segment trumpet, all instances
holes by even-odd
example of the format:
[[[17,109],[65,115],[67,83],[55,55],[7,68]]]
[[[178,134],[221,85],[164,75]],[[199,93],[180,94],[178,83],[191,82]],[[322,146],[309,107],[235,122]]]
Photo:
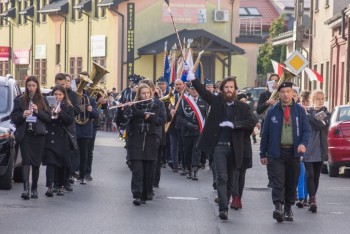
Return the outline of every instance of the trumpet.
[[[52,114],[51,119],[57,119],[58,117],[58,111],[60,108],[61,102],[60,101],[58,102],[56,107],[52,109]]]

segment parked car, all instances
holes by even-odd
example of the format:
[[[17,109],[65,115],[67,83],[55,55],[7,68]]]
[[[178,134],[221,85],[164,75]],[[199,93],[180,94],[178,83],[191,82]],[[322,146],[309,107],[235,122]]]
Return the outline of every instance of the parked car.
[[[335,107],[332,113],[330,121],[330,125],[328,135],[328,151],[329,155],[328,166],[328,172],[330,177],[335,177],[339,176],[339,168],[345,166],[350,167],[350,105],[343,105]]]
[[[13,133],[14,133],[15,128],[10,122],[10,114],[13,108],[13,99],[21,93],[18,83],[14,80],[12,76],[8,75],[6,77],[0,76],[0,189],[12,189],[12,181],[20,182],[22,180],[22,176],[20,164],[20,153],[18,147],[15,142]]]
[[[252,98],[254,99],[254,111],[256,110],[258,101],[259,99],[260,94],[266,91],[266,87],[245,87],[247,88],[243,88],[241,91],[246,94],[247,92],[248,94],[248,92],[252,94]]]

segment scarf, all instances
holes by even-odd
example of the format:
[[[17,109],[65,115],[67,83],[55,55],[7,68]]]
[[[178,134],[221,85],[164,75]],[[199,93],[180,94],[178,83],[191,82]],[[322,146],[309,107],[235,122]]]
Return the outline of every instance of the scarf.
[[[130,122],[133,117],[133,108],[135,108],[143,112],[152,112],[152,111],[154,104],[154,100],[151,100],[149,101],[137,103],[132,107],[127,108],[124,112],[124,118],[127,119],[127,122],[123,124],[126,125]],[[139,118],[138,121],[138,131],[139,133],[148,132],[150,129],[150,123],[143,118]]]

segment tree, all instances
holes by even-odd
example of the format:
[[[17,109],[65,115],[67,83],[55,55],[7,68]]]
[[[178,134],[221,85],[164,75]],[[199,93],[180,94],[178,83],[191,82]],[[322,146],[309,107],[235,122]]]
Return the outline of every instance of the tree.
[[[271,25],[269,31],[269,36],[270,36],[266,43],[259,48],[259,53],[257,65],[257,70],[258,74],[266,74],[273,71],[273,68],[271,63],[271,59],[279,62],[282,63],[285,61],[286,57],[286,46],[282,45],[278,46],[272,46],[271,38],[273,38],[277,36],[285,31],[285,25],[284,23],[285,17],[284,15],[280,15]]]

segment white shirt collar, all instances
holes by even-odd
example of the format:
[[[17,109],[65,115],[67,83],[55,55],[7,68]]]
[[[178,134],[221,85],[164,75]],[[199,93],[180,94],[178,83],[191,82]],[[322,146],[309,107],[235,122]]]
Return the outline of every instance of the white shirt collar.
[[[228,102],[226,102],[228,106],[230,106],[234,104],[234,101],[230,103]]]

